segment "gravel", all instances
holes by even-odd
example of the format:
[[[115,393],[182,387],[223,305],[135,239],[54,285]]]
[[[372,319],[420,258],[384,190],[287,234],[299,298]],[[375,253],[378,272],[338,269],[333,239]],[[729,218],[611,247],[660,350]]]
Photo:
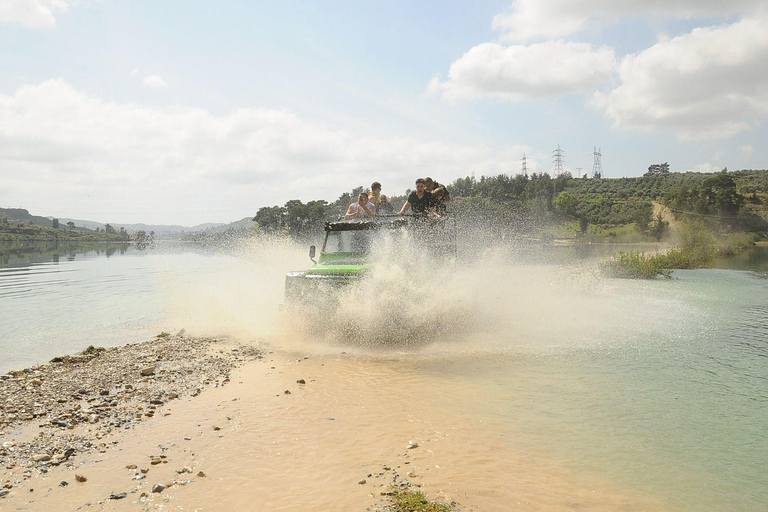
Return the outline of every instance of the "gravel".
[[[100,441],[115,429],[131,429],[138,423],[150,421],[163,405],[180,398],[197,396],[207,388],[228,384],[231,370],[248,361],[261,358],[261,351],[252,346],[242,345],[233,348],[217,339],[188,337],[182,332],[175,336],[163,334],[150,341],[106,349],[90,347],[79,355],[56,357],[48,364],[11,372],[0,377],[0,465],[9,470],[20,466],[39,473],[45,473],[49,467],[68,462],[79,454],[95,451],[104,452],[115,444]],[[28,425],[36,425],[39,431],[31,442],[2,441],[12,432]]]

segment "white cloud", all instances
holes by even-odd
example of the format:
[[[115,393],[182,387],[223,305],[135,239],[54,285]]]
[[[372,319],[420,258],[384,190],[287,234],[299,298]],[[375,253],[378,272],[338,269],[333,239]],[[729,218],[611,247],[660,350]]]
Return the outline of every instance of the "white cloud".
[[[637,16],[650,16],[683,19],[712,16],[724,16],[754,11],[763,7],[763,0],[732,0],[725,2],[718,0],[515,0],[507,12],[494,16],[493,27],[502,31],[502,40],[521,42],[539,38],[562,38],[581,30],[614,22],[622,18]]]
[[[74,6],[80,3],[76,0],[2,0],[0,3],[0,23],[17,24],[32,28],[48,28],[56,26],[56,12],[62,12],[67,10],[70,6]]]
[[[722,166],[718,166],[707,162],[708,163],[701,163],[696,165],[691,169],[686,170],[686,172],[690,171],[694,172],[703,173],[714,173],[722,171]]]
[[[755,148],[751,145],[741,145],[737,147],[737,151],[743,156],[751,156],[754,152]]]
[[[33,208],[38,214],[132,222],[175,222],[188,225],[206,221],[227,221],[254,214],[260,206],[284,203],[287,199],[332,199],[358,185],[367,185],[376,178],[384,184],[385,192],[395,196],[413,185],[413,179],[428,172],[442,182],[476,171],[477,175],[516,171],[524,148],[495,149],[485,145],[463,146],[400,137],[378,138],[310,122],[286,111],[246,108],[218,116],[202,109],[179,106],[162,108],[107,102],[76,90],[61,79],[20,87],[14,95],[0,95],[0,191],[13,191],[13,198],[0,196],[0,204]]]
[[[753,128],[759,120],[768,116],[768,37],[768,17],[752,17],[726,26],[698,28],[685,35],[662,41],[640,53],[624,57],[620,67],[620,85],[606,94],[596,94],[595,105],[604,108],[615,127],[647,131],[670,129],[682,140],[726,138]]]
[[[513,102],[550,98],[570,94],[590,92],[610,78],[616,64],[613,50],[606,47],[595,48],[589,44],[558,41],[549,41],[528,46],[516,45],[506,47],[496,43],[484,43],[473,48],[452,64],[446,82],[441,82],[438,76],[434,77],[427,88],[429,93],[442,95],[445,99],[452,100],[465,98],[494,97]]]
[[[136,68],[133,68],[131,72],[130,71],[131,76],[135,76],[139,74],[140,70],[138,67],[134,67]]]
[[[143,80],[143,84],[148,87],[155,88],[165,88],[169,85],[158,75],[147,75]]]

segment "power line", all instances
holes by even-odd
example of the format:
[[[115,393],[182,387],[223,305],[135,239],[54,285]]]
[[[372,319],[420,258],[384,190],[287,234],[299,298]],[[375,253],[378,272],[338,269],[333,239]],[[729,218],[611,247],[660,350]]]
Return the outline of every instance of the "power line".
[[[557,149],[553,151],[554,158],[553,162],[555,165],[553,173],[553,177],[557,177],[564,173],[563,169],[564,153],[558,144]]]
[[[601,149],[594,147],[593,155],[594,159],[593,168],[592,174],[593,178],[599,179],[603,177],[603,173],[601,161],[602,156]]]

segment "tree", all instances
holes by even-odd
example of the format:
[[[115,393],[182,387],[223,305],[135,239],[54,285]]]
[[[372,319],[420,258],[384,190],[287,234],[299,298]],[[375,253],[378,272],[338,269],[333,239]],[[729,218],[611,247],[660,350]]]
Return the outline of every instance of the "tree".
[[[643,176],[649,176],[662,175],[669,174],[669,164],[666,162],[662,164],[653,164],[648,167],[648,172]]]
[[[577,208],[579,204],[578,200],[566,191],[562,191],[555,199],[553,202],[553,206],[557,212],[558,211],[566,215],[575,217],[578,216]]]
[[[259,209],[253,219],[258,224],[261,229],[267,232],[275,232],[281,230],[284,225],[285,208],[278,206],[274,206],[272,207],[263,207]]]
[[[58,229],[59,227],[59,219],[57,218],[53,218],[52,221],[52,225],[54,229]]]
[[[107,224],[106,223],[105,228],[106,233],[111,234],[115,234],[116,232],[115,228],[110,225],[111,224]]]
[[[660,212],[656,217],[653,222],[651,222],[648,228],[648,234],[652,236],[658,240],[660,240],[668,233],[669,223],[663,219]]]
[[[727,169],[722,169],[724,170],[704,180],[701,186],[702,195],[706,202],[707,210],[726,216],[735,216],[744,203],[744,197],[736,191],[736,184],[732,176],[728,174]]]
[[[140,230],[135,233],[133,238],[137,249],[141,251],[146,250],[147,248],[154,249],[154,231],[151,231],[148,235],[144,230]]]

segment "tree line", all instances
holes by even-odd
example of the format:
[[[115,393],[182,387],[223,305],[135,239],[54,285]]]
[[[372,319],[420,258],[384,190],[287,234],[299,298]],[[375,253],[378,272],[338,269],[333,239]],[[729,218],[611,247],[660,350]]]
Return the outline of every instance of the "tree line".
[[[631,178],[575,178],[567,172],[555,177],[545,173],[488,176],[459,178],[448,185],[453,199],[449,210],[458,217],[475,219],[512,232],[531,233],[554,224],[573,223],[576,231],[584,233],[589,229],[608,229],[630,225],[641,235],[658,238],[664,234],[665,222],[653,216],[653,201],[667,206],[678,216],[698,216],[735,230],[760,233],[768,232],[768,170],[721,171],[717,173],[671,172],[667,162],[651,165],[644,176]],[[304,203],[299,200],[291,200],[280,206],[261,207],[253,218],[259,230],[269,233],[283,233],[299,239],[306,239],[317,235],[324,222],[338,219],[364,188],[360,186],[342,194],[336,201],[315,200]],[[397,209],[405,200],[407,194],[389,198]]]

